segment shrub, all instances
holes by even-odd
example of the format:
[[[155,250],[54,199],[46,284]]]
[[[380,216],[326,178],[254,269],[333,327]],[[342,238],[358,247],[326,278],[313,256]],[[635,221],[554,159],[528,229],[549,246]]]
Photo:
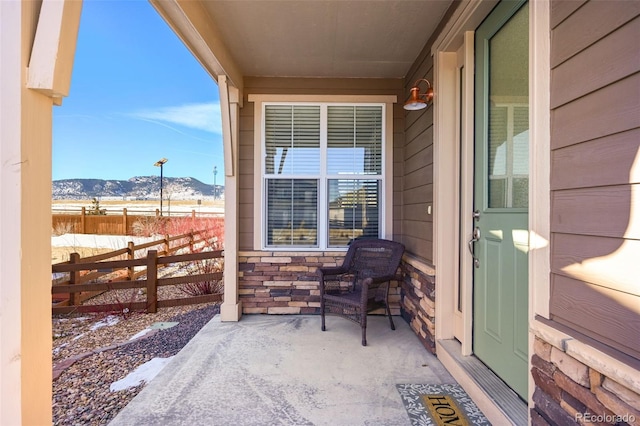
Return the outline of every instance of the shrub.
[[[195,296],[222,293],[224,288],[223,280],[208,280],[204,279],[196,282],[182,284],[178,286],[181,291],[191,296]],[[221,272],[223,268],[223,263],[221,259],[207,259],[193,262],[188,267],[188,274],[193,275],[197,275]]]
[[[75,227],[73,222],[58,222],[53,229],[53,235],[58,236],[66,234],[69,234],[74,232]]]

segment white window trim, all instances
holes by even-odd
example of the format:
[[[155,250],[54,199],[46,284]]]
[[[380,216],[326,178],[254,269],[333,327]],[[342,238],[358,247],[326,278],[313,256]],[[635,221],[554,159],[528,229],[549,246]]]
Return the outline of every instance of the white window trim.
[[[382,238],[392,239],[393,208],[393,104],[397,102],[397,96],[392,95],[284,95],[252,94],[248,96],[248,102],[254,102],[254,195],[253,199],[255,215],[254,220],[253,245],[254,250],[269,251],[341,251],[347,248],[327,248],[325,236],[319,236],[319,244],[325,243],[317,248],[301,247],[267,247],[264,237],[264,182],[262,170],[263,150],[263,107],[265,103],[308,104],[312,103],[331,104],[384,104],[383,132],[384,136],[382,181],[383,185],[381,193],[381,213],[384,219],[380,224]],[[322,203],[318,208],[323,209]]]

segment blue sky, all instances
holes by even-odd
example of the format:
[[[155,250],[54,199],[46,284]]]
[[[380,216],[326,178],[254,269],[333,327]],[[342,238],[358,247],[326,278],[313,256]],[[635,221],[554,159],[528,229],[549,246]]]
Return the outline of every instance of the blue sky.
[[[163,171],[166,177],[192,177],[209,184],[214,181],[213,168],[217,166],[216,184],[224,184],[222,141],[218,89],[216,84],[146,0],[84,0],[69,97],[63,99],[62,106],[54,107],[53,130],[53,180],[75,178],[128,179],[134,176],[159,175],[159,168],[152,165],[163,157],[168,159]]]

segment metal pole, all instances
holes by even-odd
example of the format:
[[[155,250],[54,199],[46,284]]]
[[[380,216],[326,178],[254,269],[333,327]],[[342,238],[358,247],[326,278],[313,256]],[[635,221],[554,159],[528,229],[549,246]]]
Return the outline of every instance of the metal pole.
[[[160,216],[164,215],[163,214],[163,164],[165,163],[161,163],[160,166],[160,212]]]
[[[216,180],[217,170],[217,166],[214,166],[213,170],[214,178],[214,182],[213,180],[214,186],[213,190],[214,200],[217,199],[217,193]]]
[[[163,214],[163,165],[168,161],[165,157],[154,163],[154,166],[160,167],[160,216],[164,215]]]

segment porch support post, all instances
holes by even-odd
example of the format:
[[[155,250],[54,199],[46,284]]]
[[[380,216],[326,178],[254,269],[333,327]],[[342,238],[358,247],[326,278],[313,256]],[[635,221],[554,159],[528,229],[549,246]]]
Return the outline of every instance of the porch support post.
[[[436,340],[449,339],[453,338],[454,332],[452,321],[441,320],[445,318],[452,318],[454,314],[454,285],[457,285],[457,248],[459,211],[457,186],[459,169],[456,159],[457,148],[452,141],[456,141],[455,126],[450,125],[456,114],[455,91],[455,74],[456,60],[456,52],[437,52],[434,56],[434,85],[440,88],[440,95],[434,99],[434,162],[434,198],[435,202],[434,223],[435,234],[434,239],[434,260],[437,275],[436,284],[436,320],[435,333]]]
[[[0,1],[0,122],[0,274],[2,281],[0,289],[0,425],[46,425],[52,422],[51,268],[50,264],[52,133],[52,108],[68,93],[82,2],[71,0],[45,0],[41,2],[27,1]]]
[[[219,75],[217,79],[219,88],[223,135],[224,162],[225,174],[225,210],[224,269],[224,300],[220,310],[221,321],[239,321],[242,314],[242,306],[239,300],[238,281],[238,176],[238,126],[239,104],[239,92],[237,88],[229,86],[226,75]]]

